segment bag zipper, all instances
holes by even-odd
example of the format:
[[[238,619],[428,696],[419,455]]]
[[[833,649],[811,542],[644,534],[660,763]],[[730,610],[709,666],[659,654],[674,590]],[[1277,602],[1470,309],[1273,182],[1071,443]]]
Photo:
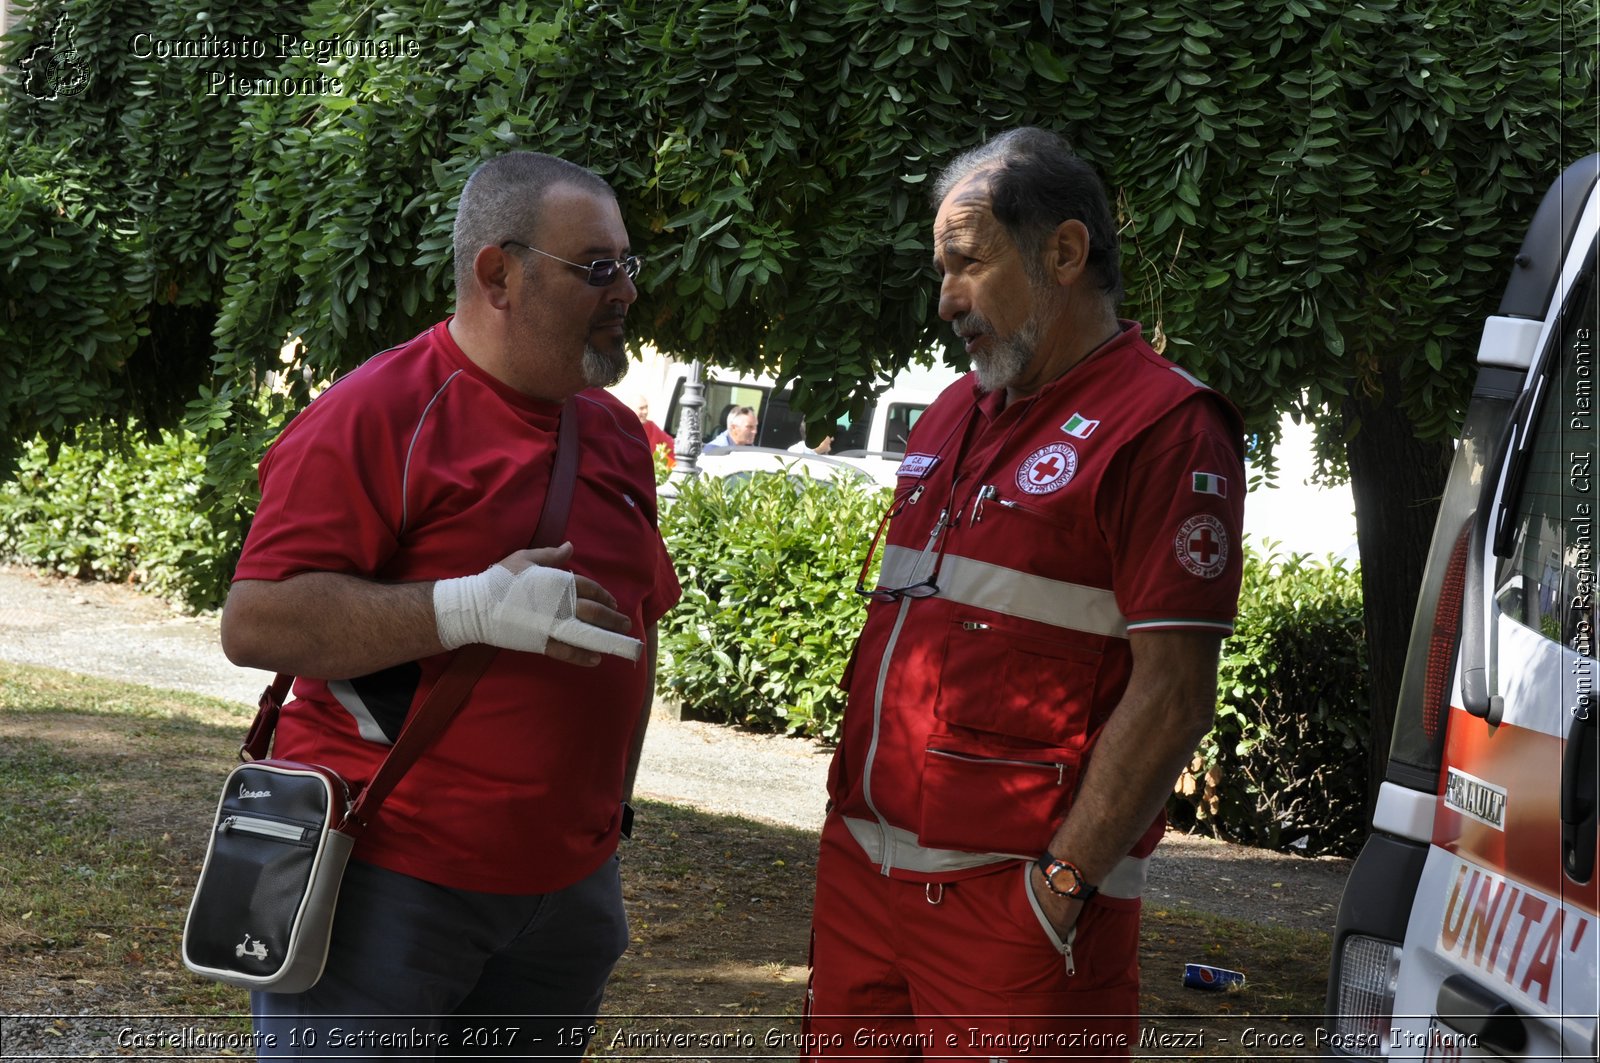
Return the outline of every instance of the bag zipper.
[[[287,824],[261,818],[235,815],[226,817],[219,825],[218,830],[224,833],[235,830],[260,836],[295,842],[305,841],[307,828],[300,825]]]

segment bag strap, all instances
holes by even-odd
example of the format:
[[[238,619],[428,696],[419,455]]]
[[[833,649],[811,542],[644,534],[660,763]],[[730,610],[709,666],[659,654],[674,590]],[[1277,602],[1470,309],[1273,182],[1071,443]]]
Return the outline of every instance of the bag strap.
[[[459,649],[417,710],[413,712],[376,774],[359,795],[338,829],[345,834],[358,835],[370,822],[377,809],[427,747],[438,737],[499,650],[486,644],[472,644]],[[559,546],[564,537],[576,481],[578,447],[576,401],[569,398],[560,415],[554,472],[531,544],[533,548]],[[281,708],[288,695],[295,677],[280,673],[262,694],[256,717],[241,749],[241,759],[260,759],[267,753]]]

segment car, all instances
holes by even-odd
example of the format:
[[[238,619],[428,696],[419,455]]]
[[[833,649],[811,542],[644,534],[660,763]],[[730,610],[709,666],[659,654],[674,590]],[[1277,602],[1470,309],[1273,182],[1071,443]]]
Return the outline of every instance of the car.
[[[1321,1056],[1342,1059],[1595,1059],[1600,1042],[1600,947],[1597,812],[1600,807],[1600,649],[1600,537],[1600,358],[1594,343],[1600,328],[1600,159],[1597,153],[1567,168],[1541,202],[1517,256],[1498,312],[1486,321],[1478,353],[1479,372],[1440,508],[1405,663],[1387,766],[1366,841],[1349,875],[1335,927]]]
[[[828,483],[852,482],[875,487],[876,482],[872,474],[852,463],[836,457],[758,446],[704,447],[697,461],[698,474],[719,478],[731,483],[743,483],[758,475],[776,475],[787,476],[796,482],[813,481]],[[677,497],[678,480],[670,478],[658,488],[658,495],[663,498]]]

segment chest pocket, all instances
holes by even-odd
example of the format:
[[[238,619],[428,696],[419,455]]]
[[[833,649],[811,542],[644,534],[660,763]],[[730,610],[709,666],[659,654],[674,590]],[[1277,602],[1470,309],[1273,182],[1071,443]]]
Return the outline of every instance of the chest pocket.
[[[1061,641],[1025,637],[978,620],[957,617],[948,633],[942,678],[934,707],[935,724],[925,749],[919,839],[923,845],[964,850],[1030,853],[1045,845],[1070,804],[1080,775],[1092,701],[1102,656],[1100,651]]]
[[[934,711],[935,719],[953,733],[973,731],[972,741],[978,745],[992,741],[1008,747],[1019,741],[1050,746],[1073,747],[1083,743],[1102,655],[1099,650],[1061,640],[1027,637],[985,621],[957,616],[947,635],[943,672]]]

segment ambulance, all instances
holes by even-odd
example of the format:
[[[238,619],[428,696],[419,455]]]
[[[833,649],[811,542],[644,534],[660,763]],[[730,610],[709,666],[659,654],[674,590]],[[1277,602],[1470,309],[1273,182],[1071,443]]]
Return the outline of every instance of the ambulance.
[[[1596,349],[1600,154],[1570,166],[1547,193],[1532,220],[1497,314],[1487,320],[1478,351],[1478,375],[1440,510],[1414,621],[1388,764],[1368,837],[1343,894],[1334,938],[1325,1023],[1317,1035],[1324,1058],[1595,1060],[1600,1002],[1596,819],[1600,633],[1600,355]]]

